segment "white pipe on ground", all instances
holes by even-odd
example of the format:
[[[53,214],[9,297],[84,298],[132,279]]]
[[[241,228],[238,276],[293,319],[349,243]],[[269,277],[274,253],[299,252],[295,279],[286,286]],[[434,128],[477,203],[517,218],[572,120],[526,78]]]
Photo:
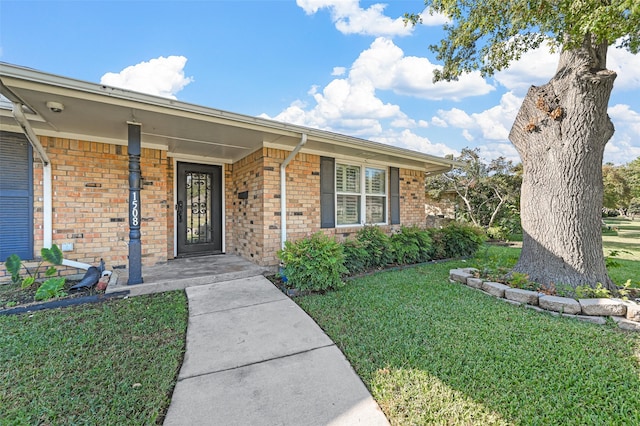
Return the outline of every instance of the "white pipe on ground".
[[[286,216],[287,218],[286,187],[286,168],[289,163],[306,143],[307,141],[307,134],[303,133],[299,143],[283,162],[280,167],[280,173],[281,195],[280,199],[281,209],[280,208],[281,216],[281,248],[284,249],[285,244],[287,237]]]

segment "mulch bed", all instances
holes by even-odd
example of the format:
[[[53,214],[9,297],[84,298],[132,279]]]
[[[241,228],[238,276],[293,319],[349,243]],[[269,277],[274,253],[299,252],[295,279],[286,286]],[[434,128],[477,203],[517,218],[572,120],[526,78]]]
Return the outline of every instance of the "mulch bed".
[[[35,301],[36,285],[23,289],[18,285],[10,283],[0,284],[0,310],[18,307],[28,306],[42,303],[47,301]],[[69,289],[81,280],[67,280],[64,287],[64,291],[68,295],[50,300],[60,300],[73,299],[93,295],[102,294],[94,288],[86,289],[79,291],[70,292]]]

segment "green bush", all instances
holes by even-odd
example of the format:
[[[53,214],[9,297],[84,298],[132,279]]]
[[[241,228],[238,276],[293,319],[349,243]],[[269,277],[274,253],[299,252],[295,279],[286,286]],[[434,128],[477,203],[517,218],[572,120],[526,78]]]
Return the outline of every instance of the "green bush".
[[[312,291],[319,292],[337,288],[343,285],[342,276],[348,272],[344,265],[345,259],[342,245],[321,233],[317,233],[312,236],[295,242],[285,241],[285,249],[278,251],[278,256],[283,263],[284,269],[283,273],[289,285],[302,291]]]
[[[429,261],[432,248],[432,242],[427,231],[415,227],[402,227],[399,233],[393,234],[390,239],[390,244],[393,254],[395,263],[400,264],[411,264]]]
[[[439,259],[463,257],[474,255],[487,237],[481,229],[471,226],[455,223],[451,223],[445,227],[437,229],[435,228],[429,230],[429,235],[433,241],[432,258]]]
[[[37,285],[36,289],[35,300],[39,301],[66,296],[66,294],[63,290],[66,279],[63,277],[54,277],[57,273],[56,265],[62,265],[63,259],[63,253],[57,245],[53,244],[51,248],[42,247],[41,252],[42,259],[32,273],[24,264],[23,266],[21,258],[16,254],[12,254],[5,260],[5,266],[7,270],[11,275],[12,283],[20,285],[23,289]],[[44,275],[47,279],[43,282],[37,281],[40,277],[40,269],[43,265],[45,261],[51,264],[45,271]],[[23,277],[19,272],[24,268],[28,276]]]
[[[44,300],[55,298],[63,297],[67,295],[63,290],[66,281],[64,277],[59,277],[55,278],[51,278],[42,283],[38,288],[35,295],[35,300],[39,301]]]
[[[366,264],[366,269],[378,268],[383,267],[393,262],[393,253],[390,247],[390,239],[378,226],[365,226],[356,233],[356,239],[368,254]]]
[[[366,271],[369,257],[367,250],[363,247],[362,243],[354,239],[351,239],[344,241],[343,246],[345,261],[344,265],[348,271],[349,276]]]
[[[505,241],[509,239],[510,234],[507,229],[500,226],[494,226],[486,229],[486,233],[488,238],[494,240]]]

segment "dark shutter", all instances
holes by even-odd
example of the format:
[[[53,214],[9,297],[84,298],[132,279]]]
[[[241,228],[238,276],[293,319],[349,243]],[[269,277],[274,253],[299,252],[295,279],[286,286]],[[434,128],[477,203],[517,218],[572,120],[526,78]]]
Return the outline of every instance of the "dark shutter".
[[[325,157],[320,157],[320,199],[321,221],[321,228],[335,228],[335,161],[333,158]]]
[[[389,179],[390,181],[390,202],[391,224],[400,224],[400,207],[399,184],[399,169],[391,166]]]
[[[8,256],[15,253],[25,260],[33,259],[33,188],[32,165],[32,153],[31,146],[25,136],[18,133],[0,132],[0,262],[4,261]]]

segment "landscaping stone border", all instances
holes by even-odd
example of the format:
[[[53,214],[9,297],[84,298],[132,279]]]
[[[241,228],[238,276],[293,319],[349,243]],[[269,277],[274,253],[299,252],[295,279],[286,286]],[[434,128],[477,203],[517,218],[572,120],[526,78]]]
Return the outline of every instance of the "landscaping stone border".
[[[555,315],[560,315],[598,324],[606,324],[606,317],[610,317],[620,329],[640,332],[640,304],[634,302],[611,298],[576,299],[549,295],[533,291],[513,288],[503,284],[484,280],[474,277],[479,271],[474,268],[461,268],[450,270],[449,274],[450,283],[461,283],[512,304],[526,307],[541,312],[546,312]]]

